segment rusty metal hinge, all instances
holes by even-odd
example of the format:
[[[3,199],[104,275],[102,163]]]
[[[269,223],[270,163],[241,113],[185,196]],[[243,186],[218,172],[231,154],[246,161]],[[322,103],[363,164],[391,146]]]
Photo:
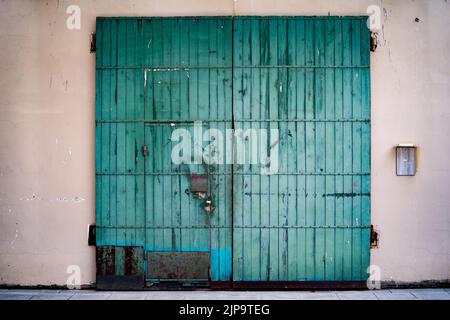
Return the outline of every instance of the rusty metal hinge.
[[[88,245],[91,246],[95,246],[96,244],[96,225],[94,224],[90,225],[89,224],[88,233]]]
[[[148,154],[148,150],[147,145],[143,145],[142,150],[144,158],[146,158]]]
[[[92,33],[91,36],[90,48],[90,52],[92,53],[96,52],[96,34],[94,33]]]
[[[372,224],[370,230],[371,230],[370,239],[370,247],[371,249],[378,248],[379,241],[379,237],[378,233],[374,228]]]
[[[370,50],[371,52],[375,52],[376,49],[378,44],[377,37],[377,33],[373,32],[372,31],[370,38]]]

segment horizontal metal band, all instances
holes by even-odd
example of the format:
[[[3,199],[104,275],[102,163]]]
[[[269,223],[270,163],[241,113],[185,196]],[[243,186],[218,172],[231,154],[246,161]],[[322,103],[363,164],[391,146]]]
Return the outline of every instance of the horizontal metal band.
[[[186,120],[168,120],[164,119],[158,120],[135,119],[111,120],[102,119],[96,120],[96,123],[147,123],[157,125],[187,124],[193,124],[196,122],[208,123],[225,122],[229,123],[252,122],[284,122],[291,123],[289,122],[314,123],[324,123],[328,122],[333,123],[360,122],[370,122],[370,119],[366,118],[361,119],[215,119],[217,120],[212,119]]]
[[[202,70],[243,69],[304,69],[308,70],[321,69],[369,69],[371,65],[250,65],[206,66],[147,66],[132,65],[128,66],[97,66],[95,70],[123,70],[127,69],[132,70],[137,70],[141,69],[142,71],[151,72],[170,72],[179,71]]]
[[[96,225],[96,228],[107,229],[218,229],[216,228],[225,229],[370,229],[370,225],[336,225],[326,226],[318,225],[296,226],[269,226],[265,225],[261,226],[255,226],[237,225],[233,226],[217,225],[208,225],[174,226],[116,226]]]
[[[370,173],[316,173],[292,172],[288,173],[285,172],[281,173],[275,173],[270,175],[262,174],[260,171],[256,172],[244,172],[240,171],[228,172],[222,172],[218,171],[212,172],[211,171],[207,173],[183,172],[155,172],[141,173],[143,172],[135,173],[121,173],[113,172],[115,173],[97,172],[96,175],[99,176],[162,176],[166,175],[170,176],[198,174],[219,175],[253,175],[276,176],[284,175],[287,176],[293,175],[298,176],[369,176]],[[241,165],[243,164],[234,164],[234,166]],[[231,165],[229,164],[221,164],[224,165]],[[244,165],[249,165],[248,163]]]
[[[169,20],[193,21],[202,20],[223,20],[228,21],[235,20],[239,21],[246,20],[294,20],[301,21],[314,20],[312,21],[321,20],[336,20],[340,21],[351,20],[367,20],[368,17],[363,15],[359,16],[342,16],[338,15],[318,16],[309,16],[287,15],[269,15],[263,16],[241,15],[237,16],[227,15],[215,15],[213,16],[160,16],[148,17],[150,16],[134,17],[121,16],[115,17],[97,17],[98,20],[108,20],[112,21],[117,20],[128,20],[132,21],[147,20],[154,20],[158,21]]]

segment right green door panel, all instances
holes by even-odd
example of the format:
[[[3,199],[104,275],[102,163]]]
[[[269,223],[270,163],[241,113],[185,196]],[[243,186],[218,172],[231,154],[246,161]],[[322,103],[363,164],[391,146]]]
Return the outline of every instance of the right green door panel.
[[[262,128],[279,130],[278,151],[278,171],[270,175],[261,175],[259,165],[235,165],[233,179],[233,281],[309,281],[366,280],[370,257],[370,93],[369,50],[370,32],[363,17],[238,17],[233,19],[233,116],[236,129]]]

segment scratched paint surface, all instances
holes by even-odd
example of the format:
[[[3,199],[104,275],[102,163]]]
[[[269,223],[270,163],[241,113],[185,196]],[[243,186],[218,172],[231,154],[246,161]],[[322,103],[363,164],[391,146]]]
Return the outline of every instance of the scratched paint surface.
[[[355,17],[343,18],[327,17],[323,18],[237,17],[234,21],[234,71],[233,109],[236,128],[279,128],[279,173],[269,176],[260,175],[258,165],[235,166],[233,203],[234,221],[233,254],[233,277],[235,281],[281,281],[364,280],[369,262],[370,206],[370,166],[369,31],[364,18]]]
[[[98,246],[142,246],[147,251],[210,251],[211,280],[260,281],[349,280],[365,279],[369,260],[370,206],[370,128],[369,33],[362,18],[299,18],[242,17],[230,18],[102,18],[97,20],[96,119],[96,215]],[[233,126],[237,128],[279,128],[279,172],[271,176],[261,175],[259,165],[174,165],[170,158],[173,143],[169,139],[175,128],[192,129],[194,120],[203,120],[204,130],[209,127],[224,130]],[[203,209],[203,201],[190,191],[191,173],[207,174],[215,211],[210,217]],[[142,145],[147,145],[147,158],[142,151]]]

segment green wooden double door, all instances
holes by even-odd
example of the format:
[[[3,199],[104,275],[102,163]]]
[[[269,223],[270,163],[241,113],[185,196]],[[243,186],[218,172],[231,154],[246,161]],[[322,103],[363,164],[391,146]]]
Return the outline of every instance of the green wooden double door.
[[[308,281],[361,281],[366,279],[370,256],[370,34],[364,17],[181,17],[177,18],[97,18],[96,38],[96,217],[97,279],[99,287],[135,287],[173,282],[187,284],[295,283]],[[193,161],[174,162],[172,154],[181,140],[176,131],[189,138]],[[263,172],[268,163],[251,158],[252,145],[257,145],[279,160],[273,171]],[[211,164],[195,158],[196,150],[204,154],[212,151],[222,154],[223,161]],[[244,162],[237,160],[237,140],[243,143]],[[223,133],[223,139],[211,138],[211,131]]]

